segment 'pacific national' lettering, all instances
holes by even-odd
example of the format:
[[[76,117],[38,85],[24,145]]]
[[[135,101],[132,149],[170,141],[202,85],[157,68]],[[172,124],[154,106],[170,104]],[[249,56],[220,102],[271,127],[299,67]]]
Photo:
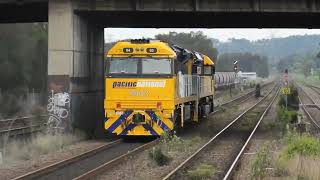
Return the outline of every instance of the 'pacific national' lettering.
[[[124,87],[125,88],[136,87],[137,86],[137,82],[119,82],[115,81],[117,82],[113,82],[113,88],[119,88]]]

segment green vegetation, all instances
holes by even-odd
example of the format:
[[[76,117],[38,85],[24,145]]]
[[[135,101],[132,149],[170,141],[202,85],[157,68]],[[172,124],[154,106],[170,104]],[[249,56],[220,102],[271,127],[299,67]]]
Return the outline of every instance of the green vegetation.
[[[27,113],[31,114],[35,112],[29,112],[30,106],[27,111],[25,109],[28,104],[26,96],[33,91],[37,93],[42,92],[47,92],[47,69],[48,65],[47,60],[48,58],[47,23],[31,23],[27,24],[0,24],[0,80],[1,84],[0,89],[0,117],[5,118],[14,116]],[[46,94],[42,98],[46,100]]]
[[[212,40],[214,45],[219,51],[219,53],[234,52],[238,52],[245,53],[245,52],[262,54],[276,58],[286,57],[292,54],[292,53],[301,54],[311,53],[316,54],[319,52],[319,48],[320,36],[318,35],[296,35],[283,38],[279,38],[265,39],[254,41],[250,41],[246,39],[230,39],[226,42],[222,42],[216,39]]]
[[[36,92],[43,91],[47,91],[47,55],[48,51],[47,28],[47,24],[41,23],[30,23],[28,24],[1,24],[0,27],[0,82],[6,82],[1,84],[1,91],[3,92],[15,90],[18,93],[25,92],[25,90],[35,88]]]
[[[169,162],[169,158],[165,155],[164,154],[161,149],[161,147],[157,146],[153,147],[149,152],[149,157],[153,159],[157,164],[157,165],[161,166],[165,165]]]
[[[205,164],[201,164],[194,170],[188,171],[188,176],[193,180],[199,180],[210,179],[214,176],[216,172],[215,168],[211,165]]]
[[[287,104],[288,110],[298,110],[299,108],[298,90],[296,87],[291,84],[289,87],[291,89],[291,93],[288,95],[287,96]],[[278,104],[280,107],[285,108],[286,106],[286,99],[285,101],[286,96],[285,95],[281,95]]]
[[[251,175],[252,179],[263,179],[266,175],[266,169],[271,163],[271,152],[269,151],[269,147],[270,146],[266,145],[259,149],[259,150],[256,155],[252,165],[251,166]]]
[[[285,146],[279,156],[277,157],[275,165],[276,165],[276,176],[287,176],[291,178],[298,179],[319,179],[320,177],[319,166],[320,168],[320,141],[313,137],[308,134],[304,134],[300,135],[294,131],[289,131],[286,135],[283,140]]]
[[[185,142],[179,137],[175,134],[174,134],[171,136],[167,134],[165,134],[162,138],[161,140],[163,144],[165,144],[170,151],[179,151],[184,149],[184,144]]]
[[[299,135],[296,133],[291,133],[288,133],[285,139],[286,147],[283,153],[283,157],[287,159],[293,158],[295,155],[312,156],[320,156],[320,141],[317,139],[313,137],[308,134]]]
[[[286,110],[284,107],[280,107],[282,108],[278,109],[277,116],[278,114],[279,123],[281,128],[284,129],[287,124],[292,124],[296,122],[297,122],[298,117],[298,113],[295,111]]]
[[[182,33],[171,32],[168,34],[159,34],[155,36],[155,39],[157,39],[165,41],[174,44],[176,44],[184,48],[202,53],[208,56],[213,60],[217,59],[217,56],[218,52],[216,48],[214,48],[212,43],[210,39],[205,35],[204,35],[202,31],[196,31],[198,32]]]
[[[278,121],[276,122],[279,127],[282,131],[283,133],[286,131],[287,127],[298,122],[298,115],[297,110],[299,110],[299,105],[298,92],[297,88],[290,84],[291,94],[287,95],[287,97],[284,95],[280,95],[280,98],[278,102],[278,106],[277,113]],[[287,99],[287,109],[286,106],[286,97]]]
[[[277,66],[277,67],[280,72],[284,72],[284,69],[289,69],[289,73],[293,74],[293,71],[295,74],[299,74],[303,75],[304,78],[311,76],[312,74],[316,76],[318,76],[317,73],[318,73],[316,69],[319,69],[320,67],[320,61],[319,57],[317,57],[315,52],[313,53],[307,53],[307,52],[303,54],[295,54],[285,57],[284,57],[281,59],[280,60]]]

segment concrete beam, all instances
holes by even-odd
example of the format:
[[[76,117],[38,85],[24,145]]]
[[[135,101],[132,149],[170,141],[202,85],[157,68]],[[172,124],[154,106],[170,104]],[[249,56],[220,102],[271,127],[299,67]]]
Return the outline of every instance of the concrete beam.
[[[21,2],[19,1],[15,1],[10,3],[1,1],[0,6],[0,23],[16,23],[21,22],[19,23],[28,22],[47,22],[48,20],[48,5],[47,1],[30,1],[32,2],[26,1]]]
[[[109,0],[109,1],[94,0],[90,1],[78,0],[79,4],[77,10],[94,11],[160,11],[177,11],[190,12],[194,11],[203,12],[267,12],[298,12],[302,13],[311,12],[320,12],[320,2],[315,0],[297,0],[293,1],[283,0],[263,0],[265,1],[257,0],[228,0],[230,1],[222,0],[174,0],[138,0],[134,1],[130,0],[113,1]]]
[[[101,122],[101,128],[104,117],[103,102],[103,97],[104,93],[103,89],[104,79],[103,77],[104,73],[103,65],[104,55],[103,49],[104,43],[104,29],[91,24],[88,20],[80,15],[74,13],[74,8],[78,6],[73,0],[50,0],[49,5],[49,21],[48,69],[48,74],[49,92],[53,92],[53,97],[58,99],[56,102],[67,100],[63,97],[67,96],[69,101],[58,107],[69,113],[67,117],[60,116],[60,120],[70,125],[71,123],[74,127],[85,128],[91,130],[95,128],[97,122]],[[52,117],[59,117],[59,111],[51,111]]]

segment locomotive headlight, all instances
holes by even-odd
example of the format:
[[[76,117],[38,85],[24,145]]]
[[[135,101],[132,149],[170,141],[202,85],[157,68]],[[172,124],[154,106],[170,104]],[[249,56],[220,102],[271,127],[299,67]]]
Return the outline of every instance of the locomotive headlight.
[[[107,110],[106,115],[108,117],[115,117],[116,115],[115,111],[113,110]]]

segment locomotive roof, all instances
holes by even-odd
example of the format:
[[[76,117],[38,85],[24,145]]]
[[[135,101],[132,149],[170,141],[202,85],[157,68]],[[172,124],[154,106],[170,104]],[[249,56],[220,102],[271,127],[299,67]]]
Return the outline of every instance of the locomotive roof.
[[[111,56],[122,57],[135,56],[139,57],[152,56],[164,57],[175,58],[176,54],[171,47],[167,43],[159,41],[147,41],[143,40],[139,41],[135,40],[137,41],[120,41],[116,43],[115,44],[107,53],[107,57],[113,57]]]
[[[180,47],[176,45],[169,45],[168,43],[161,41],[157,40],[153,40],[137,39],[138,40],[133,40],[121,41],[117,42],[107,53],[107,57],[128,57],[132,56],[139,57],[150,57],[148,56],[157,57],[167,57],[172,58],[181,57],[177,54],[179,54],[183,56],[186,54],[190,54],[190,55],[195,57],[196,52],[192,52],[186,49]],[[214,63],[208,56],[201,54],[203,57],[203,61],[204,65],[214,65]]]

